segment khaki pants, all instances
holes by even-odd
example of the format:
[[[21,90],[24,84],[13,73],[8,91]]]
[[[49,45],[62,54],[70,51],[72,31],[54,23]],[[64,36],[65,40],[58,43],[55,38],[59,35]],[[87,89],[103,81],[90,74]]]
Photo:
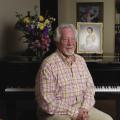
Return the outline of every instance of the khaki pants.
[[[111,116],[93,107],[89,112],[89,120],[113,120]],[[39,114],[39,111],[38,113],[38,119],[41,120],[73,120],[70,116],[66,115],[46,115],[48,114],[44,115],[46,114],[42,115],[44,114]],[[79,103],[74,105],[78,107],[78,108],[82,105]]]

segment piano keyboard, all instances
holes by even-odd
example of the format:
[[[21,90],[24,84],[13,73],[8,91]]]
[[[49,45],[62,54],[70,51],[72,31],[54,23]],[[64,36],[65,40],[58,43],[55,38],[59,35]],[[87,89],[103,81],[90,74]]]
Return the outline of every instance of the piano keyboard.
[[[109,86],[105,87],[101,86],[103,87],[97,87],[95,91],[98,92],[120,92],[120,86],[115,87],[117,86],[113,87]]]
[[[98,87],[94,90],[97,92],[118,92],[119,94],[120,90],[120,86],[114,87],[109,87],[111,86],[105,87],[101,86],[103,87]],[[33,88],[7,88],[6,87],[5,92],[33,92],[36,90]]]

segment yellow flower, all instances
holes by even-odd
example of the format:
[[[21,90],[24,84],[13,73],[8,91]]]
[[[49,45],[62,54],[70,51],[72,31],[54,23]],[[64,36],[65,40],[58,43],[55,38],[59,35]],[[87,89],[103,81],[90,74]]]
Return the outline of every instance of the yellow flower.
[[[40,24],[39,28],[40,26],[40,30],[43,30],[45,26],[43,25],[45,24],[41,23]]]
[[[25,17],[23,21],[25,21],[23,22],[29,24],[30,22],[30,18],[29,17]]]
[[[42,22],[44,21],[44,17],[43,16],[39,16],[39,21]]]
[[[44,25],[46,25],[50,24],[50,21],[47,19],[46,18]]]
[[[54,19],[53,17],[53,21],[56,21],[55,17]]]

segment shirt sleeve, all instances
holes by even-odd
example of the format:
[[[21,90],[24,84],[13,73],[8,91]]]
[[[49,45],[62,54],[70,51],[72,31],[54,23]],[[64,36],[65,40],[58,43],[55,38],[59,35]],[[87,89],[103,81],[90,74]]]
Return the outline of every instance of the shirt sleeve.
[[[46,112],[49,114],[55,114],[53,113],[59,114],[63,113],[68,115],[73,118],[76,118],[78,115],[79,111],[77,107],[70,106],[62,102],[62,99],[61,101],[56,99],[56,94],[55,96],[57,87],[57,81],[55,73],[53,72],[51,66],[47,65],[45,66],[43,66],[39,72],[37,76],[36,91],[36,97],[38,105]]]
[[[84,69],[83,70],[83,74],[85,75],[83,75],[86,82],[86,88],[84,92],[84,97],[83,95],[84,98],[83,103],[81,107],[81,108],[85,108],[85,109],[89,110],[94,106],[95,102],[94,95],[95,97],[95,88],[92,77],[90,73],[86,64],[85,60],[83,58],[83,60],[82,64]]]

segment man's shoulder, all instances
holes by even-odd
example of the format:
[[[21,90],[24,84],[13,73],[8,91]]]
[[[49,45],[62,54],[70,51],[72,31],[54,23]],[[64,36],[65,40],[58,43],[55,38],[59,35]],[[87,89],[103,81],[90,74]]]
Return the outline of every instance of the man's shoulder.
[[[57,61],[59,57],[58,58],[58,54],[59,53],[55,52],[45,58],[42,63],[43,64],[53,64]]]
[[[79,61],[85,61],[84,57],[80,56],[82,55],[75,54],[76,59]]]

